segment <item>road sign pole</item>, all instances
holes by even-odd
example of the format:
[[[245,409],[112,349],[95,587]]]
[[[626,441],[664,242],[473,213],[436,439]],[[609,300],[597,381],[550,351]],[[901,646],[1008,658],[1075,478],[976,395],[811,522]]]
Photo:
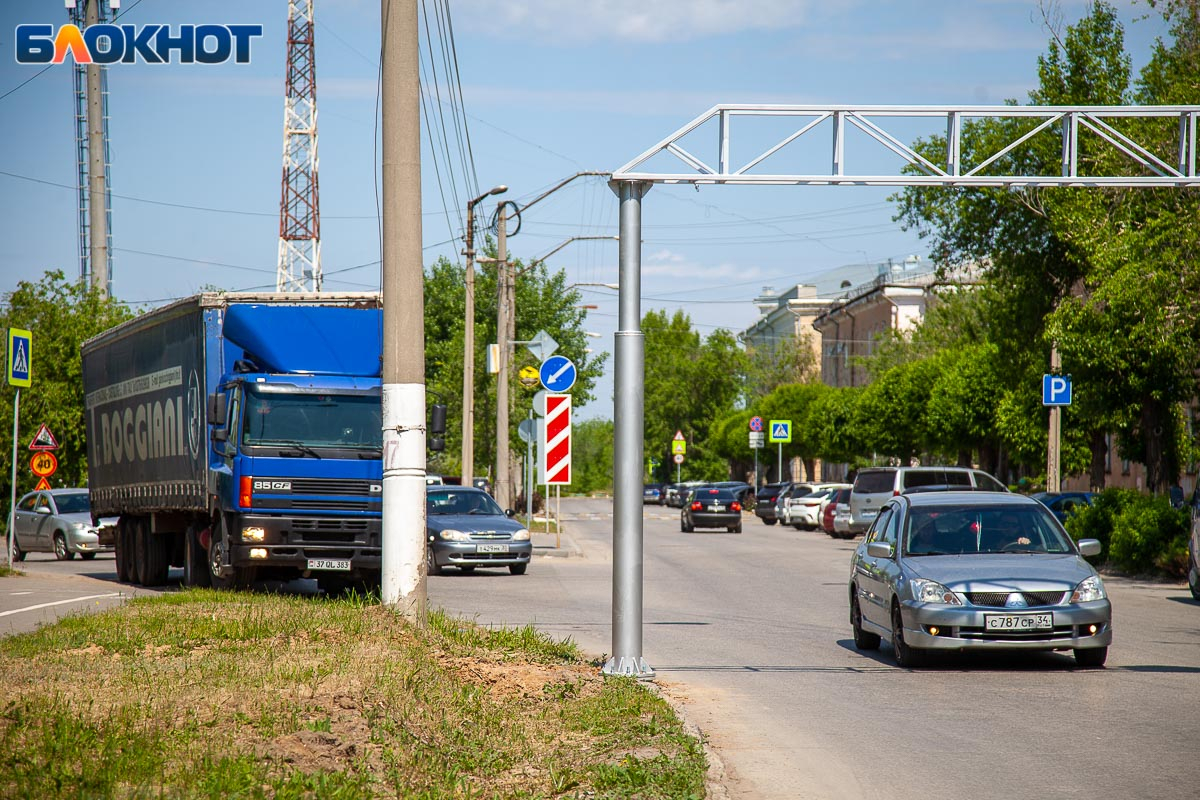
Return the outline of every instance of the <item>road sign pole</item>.
[[[759,485],[758,466],[758,459],[757,457],[758,447],[751,447],[754,457],[754,466],[753,479],[756,490],[756,492]]]
[[[533,501],[532,501],[534,477],[533,448],[533,441],[534,437],[532,435],[527,441],[526,477],[526,516],[527,526],[532,526],[533,508]],[[532,407],[529,412],[528,418],[532,426],[534,414]]]
[[[13,544],[15,537],[15,509],[17,478],[17,465],[19,426],[19,409],[20,387],[16,387],[15,391],[13,421],[13,448],[10,507],[6,553],[9,569],[13,564]]]
[[[777,471],[778,469],[777,480],[778,482],[782,482],[783,478],[782,467],[782,442],[777,443],[778,453],[778,460]]]

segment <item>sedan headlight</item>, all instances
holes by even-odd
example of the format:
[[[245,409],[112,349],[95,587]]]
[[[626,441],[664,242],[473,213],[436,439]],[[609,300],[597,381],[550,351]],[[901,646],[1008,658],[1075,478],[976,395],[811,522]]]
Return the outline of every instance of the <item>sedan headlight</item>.
[[[961,599],[953,592],[941,584],[931,580],[915,578],[910,581],[914,599],[919,602],[934,603],[953,605],[962,605]]]
[[[1071,597],[1070,602],[1075,603],[1089,602],[1106,599],[1107,595],[1101,579],[1097,576],[1093,576],[1085,579],[1077,585]]]
[[[442,539],[450,541],[469,541],[471,537],[469,532],[461,531],[453,529],[447,529],[440,532],[440,535]]]
[[[528,541],[530,538],[530,531],[527,529],[520,529],[515,532],[512,537],[514,541]]]

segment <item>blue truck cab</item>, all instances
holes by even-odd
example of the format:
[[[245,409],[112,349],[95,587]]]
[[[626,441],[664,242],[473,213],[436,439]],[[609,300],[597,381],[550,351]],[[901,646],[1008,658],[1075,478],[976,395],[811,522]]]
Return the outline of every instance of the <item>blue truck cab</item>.
[[[380,581],[382,520],[381,344],[382,316],[379,294],[203,294],[157,309],[91,339],[83,345],[90,488],[94,515],[120,517],[117,536],[118,579],[151,586],[165,584],[169,566],[182,566],[186,585],[243,586],[257,579],[311,577],[329,592],[352,585],[370,588]]]

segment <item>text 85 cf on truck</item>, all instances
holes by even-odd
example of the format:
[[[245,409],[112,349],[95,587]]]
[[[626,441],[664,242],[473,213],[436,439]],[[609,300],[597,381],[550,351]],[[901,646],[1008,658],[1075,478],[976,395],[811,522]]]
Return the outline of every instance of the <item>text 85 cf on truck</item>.
[[[201,294],[152,311],[90,339],[82,347],[91,506],[94,516],[119,515],[116,556],[118,579],[151,586],[166,583],[169,566],[183,566],[186,585],[245,586],[257,578],[315,577],[326,591],[379,584],[381,564],[382,492],[381,444],[381,306],[378,294]]]

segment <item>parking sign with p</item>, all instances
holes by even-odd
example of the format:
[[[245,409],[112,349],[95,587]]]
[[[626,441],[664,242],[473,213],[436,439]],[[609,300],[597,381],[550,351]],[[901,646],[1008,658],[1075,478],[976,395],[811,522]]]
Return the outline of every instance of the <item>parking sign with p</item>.
[[[1072,401],[1072,387],[1071,376],[1058,374],[1043,374],[1043,406],[1070,406]]]

